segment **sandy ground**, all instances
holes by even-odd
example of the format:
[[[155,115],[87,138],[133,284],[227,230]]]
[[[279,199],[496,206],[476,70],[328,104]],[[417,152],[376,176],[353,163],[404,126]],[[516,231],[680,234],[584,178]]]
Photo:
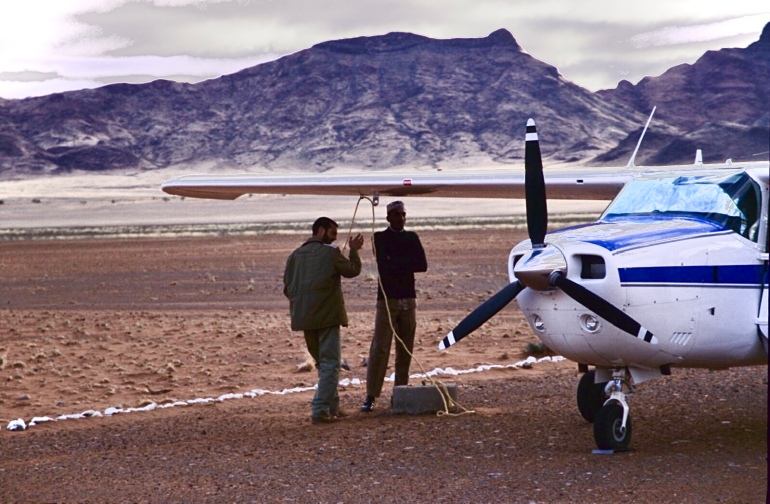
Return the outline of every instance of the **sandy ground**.
[[[469,370],[491,364],[492,370],[438,378],[459,385],[459,402],[474,413],[457,416],[406,416],[389,414],[390,384],[372,414],[357,411],[364,394],[365,367],[361,364],[370,340],[376,284],[372,260],[366,253],[363,275],[343,284],[352,325],[343,331],[343,354],[351,369],[342,371],[341,403],[350,416],[334,425],[312,426],[308,417],[315,372],[298,370],[307,359],[301,335],[290,331],[281,278],[285,257],[305,238],[304,234],[261,231],[245,234],[223,230],[207,236],[118,237],[94,239],[82,231],[77,239],[5,239],[0,242],[0,350],[5,362],[0,374],[0,486],[3,502],[750,502],[765,502],[767,491],[767,367],[723,371],[675,370],[672,376],[642,384],[631,399],[634,426],[633,451],[611,455],[595,455],[592,428],[578,414],[574,397],[579,374],[574,362],[543,362],[520,368],[527,344],[536,341],[514,303],[476,333],[445,353],[436,344],[456,322],[506,282],[505,263],[511,244],[525,235],[522,229],[468,226],[458,230],[424,229],[420,233],[429,258],[429,272],[419,277],[419,326],[413,371],[442,369]],[[13,419],[60,418],[16,431],[5,429]]]
[[[358,413],[366,370],[361,364],[371,333],[375,286],[370,259],[365,273],[344,284],[352,323],[343,336],[344,355],[350,365],[341,399],[351,417],[333,426],[310,426],[308,405],[312,391],[266,395],[98,417],[39,423],[23,431],[0,431],[2,454],[0,474],[5,502],[186,502],[190,501],[317,502],[579,502],[763,502],[766,494],[767,392],[765,367],[721,372],[677,371],[670,377],[642,385],[633,400],[635,451],[609,456],[592,454],[593,435],[574,407],[577,366],[565,361],[441,378],[460,385],[460,403],[476,413],[455,417],[389,415],[389,385],[374,414]],[[280,277],[285,256],[303,240],[301,235],[272,235],[165,239],[26,240],[2,242],[1,342],[6,359],[0,392],[0,425],[13,420],[145,407],[263,390],[276,391],[314,385],[315,373],[297,371],[306,358],[300,335],[290,332]],[[416,357],[425,368],[471,369],[483,364],[510,365],[527,358],[522,349],[534,339],[513,305],[449,352],[438,352],[435,345],[453,323],[506,281],[502,264],[509,248],[507,235],[481,229],[452,235],[442,231],[421,232],[432,266],[420,279],[420,319]]]

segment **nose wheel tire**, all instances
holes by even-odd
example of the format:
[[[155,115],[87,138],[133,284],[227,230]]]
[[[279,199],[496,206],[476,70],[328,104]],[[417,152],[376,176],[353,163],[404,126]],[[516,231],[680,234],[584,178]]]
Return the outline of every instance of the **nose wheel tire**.
[[[594,420],[594,436],[597,447],[602,450],[613,450],[617,451],[627,449],[630,443],[631,435],[631,420],[630,415],[627,419],[625,429],[622,428],[623,414],[623,406],[617,402],[613,401],[605,405],[597,411]]]
[[[601,409],[607,398],[605,391],[606,382],[600,383],[594,383],[595,377],[595,370],[591,370],[583,374],[579,382],[577,389],[577,403],[580,414],[588,423],[593,423],[597,412]]]

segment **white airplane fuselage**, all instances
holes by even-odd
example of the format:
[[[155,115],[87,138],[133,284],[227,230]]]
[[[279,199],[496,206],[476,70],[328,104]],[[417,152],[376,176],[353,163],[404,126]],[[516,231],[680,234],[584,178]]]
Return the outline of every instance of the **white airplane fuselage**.
[[[595,315],[560,289],[524,289],[516,298],[534,332],[551,350],[573,361],[602,368],[628,367],[637,383],[660,375],[662,366],[717,368],[767,364],[767,254],[757,243],[760,233],[746,229],[743,234],[752,236],[753,240],[720,223],[699,216],[643,215],[605,215],[595,223],[559,230],[545,236],[546,247],[555,247],[566,259],[566,277],[609,301],[638,321],[658,339],[654,344],[632,336]],[[509,275],[511,282],[517,281],[516,264],[532,247],[528,239],[514,247],[509,256]],[[762,205],[758,210],[758,222],[767,226],[767,187],[760,190]],[[764,336],[761,325],[762,309],[764,313]]]

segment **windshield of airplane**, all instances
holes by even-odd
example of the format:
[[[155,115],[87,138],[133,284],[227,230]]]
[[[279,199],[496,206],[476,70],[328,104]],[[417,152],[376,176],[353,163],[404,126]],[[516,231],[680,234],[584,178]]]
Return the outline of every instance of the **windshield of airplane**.
[[[671,173],[643,175],[632,180],[609,206],[601,219],[607,219],[632,215],[679,216],[707,219],[727,227],[752,240],[757,241],[758,220],[760,193],[758,185],[743,171],[733,170],[723,171],[701,172],[685,175]]]

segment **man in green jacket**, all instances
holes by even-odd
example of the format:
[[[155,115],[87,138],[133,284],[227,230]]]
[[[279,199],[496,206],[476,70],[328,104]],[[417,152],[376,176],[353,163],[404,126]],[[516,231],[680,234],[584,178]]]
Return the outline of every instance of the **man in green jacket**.
[[[311,420],[313,424],[335,422],[342,414],[339,407],[338,387],[341,358],[340,326],[347,326],[348,322],[341,285],[341,277],[352,278],[360,275],[361,261],[358,252],[365,242],[361,233],[349,239],[349,259],[332,243],[337,239],[337,223],[326,217],[321,217],[314,222],[312,229],[313,235],[289,256],[284,273],[284,293],[290,302],[291,330],[303,331],[308,350],[315,362],[319,376],[318,386],[311,404]]]

